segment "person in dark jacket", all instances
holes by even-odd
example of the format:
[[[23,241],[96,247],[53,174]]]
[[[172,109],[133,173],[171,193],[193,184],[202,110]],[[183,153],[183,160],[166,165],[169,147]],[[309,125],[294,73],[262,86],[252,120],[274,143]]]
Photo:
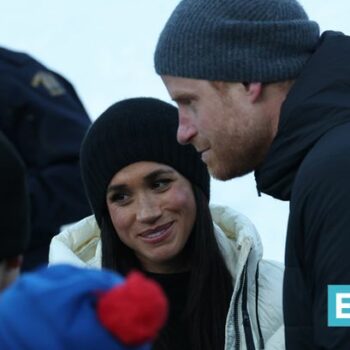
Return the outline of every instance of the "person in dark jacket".
[[[81,102],[72,85],[64,78],[58,74],[48,69],[29,55],[2,48],[0,49],[0,129],[12,143],[25,163],[31,202],[31,238],[29,247],[24,257],[23,270],[28,270],[48,261],[48,248],[52,236],[57,233],[62,225],[73,222],[91,213],[84,193],[79,170],[79,151],[81,141],[91,122]]]
[[[350,37],[338,32],[327,31],[320,36],[317,23],[310,20],[300,4],[294,0],[182,0],[174,11],[160,35],[155,54],[155,70],[161,75],[170,95],[179,107],[178,141],[183,144],[191,143],[201,153],[202,159],[216,178],[225,180],[255,171],[258,192],[268,194],[280,200],[290,201],[290,212],[287,232],[283,304],[284,308],[286,346],[287,350],[320,349],[350,349],[350,327],[334,327],[328,323],[327,290],[329,285],[350,285],[350,213]]]
[[[22,262],[22,256],[28,245],[30,230],[30,208],[25,166],[20,156],[11,143],[4,134],[0,132],[0,292],[9,286],[18,276]]]

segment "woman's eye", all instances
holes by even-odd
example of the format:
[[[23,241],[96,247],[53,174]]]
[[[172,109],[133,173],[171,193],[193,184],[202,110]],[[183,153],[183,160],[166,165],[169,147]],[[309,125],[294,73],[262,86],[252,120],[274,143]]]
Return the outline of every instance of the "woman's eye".
[[[163,189],[168,188],[169,184],[173,181],[170,179],[160,179],[156,181],[155,181],[152,186],[155,189]]]
[[[110,196],[110,201],[114,203],[123,204],[127,202],[130,197],[130,196],[125,193],[115,193]]]

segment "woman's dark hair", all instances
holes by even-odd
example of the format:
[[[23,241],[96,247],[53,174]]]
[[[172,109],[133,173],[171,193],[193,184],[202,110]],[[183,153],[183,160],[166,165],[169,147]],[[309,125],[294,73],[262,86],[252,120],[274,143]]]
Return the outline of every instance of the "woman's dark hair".
[[[191,350],[203,350],[224,349],[225,339],[225,327],[227,314],[232,294],[232,279],[221,254],[215,237],[213,225],[207,199],[201,190],[192,184],[195,197],[197,212],[194,228],[184,248],[192,253],[189,256],[191,268],[186,313],[188,317],[189,332],[191,340]],[[125,275],[132,269],[143,269],[133,251],[120,240],[114,229],[108,213],[106,209],[102,216],[101,234],[102,246],[102,266],[119,272]]]

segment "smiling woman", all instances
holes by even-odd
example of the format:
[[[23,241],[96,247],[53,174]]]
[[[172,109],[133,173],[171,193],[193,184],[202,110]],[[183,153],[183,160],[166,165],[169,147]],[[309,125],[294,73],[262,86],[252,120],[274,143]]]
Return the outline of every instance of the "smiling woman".
[[[241,214],[224,207],[209,207],[210,178],[206,167],[192,145],[182,146],[176,142],[176,132],[178,124],[178,110],[171,105],[153,98],[135,98],[116,103],[100,116],[89,130],[82,145],[81,158],[82,174],[86,190],[94,215],[81,221],[55,237],[51,245],[50,262],[68,262],[84,266],[105,267],[126,275],[130,270],[138,269],[159,282],[163,288],[170,302],[170,311],[168,321],[156,340],[153,348],[170,350],[255,349],[258,345],[265,344],[267,349],[284,349],[281,298],[283,268],[277,264],[261,260],[262,250],[260,239],[253,225]]]
[[[154,162],[138,162],[123,168],[113,177],[107,191],[107,205],[109,214],[114,227],[121,241],[127,246],[134,251],[136,256],[145,270],[157,273],[172,273],[180,271],[185,271],[188,267],[187,259],[181,254],[194,225],[196,212],[196,208],[194,196],[190,182],[173,168]]]

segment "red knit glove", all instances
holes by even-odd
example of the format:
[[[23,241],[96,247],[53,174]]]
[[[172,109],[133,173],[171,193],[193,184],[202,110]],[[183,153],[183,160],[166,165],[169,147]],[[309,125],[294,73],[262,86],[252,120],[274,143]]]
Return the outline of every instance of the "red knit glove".
[[[139,345],[151,341],[156,337],[166,320],[168,312],[168,302],[160,286],[155,282],[145,277],[140,272],[131,272],[123,284],[118,285],[100,296],[97,306],[97,314],[102,324],[114,335],[126,345]]]

